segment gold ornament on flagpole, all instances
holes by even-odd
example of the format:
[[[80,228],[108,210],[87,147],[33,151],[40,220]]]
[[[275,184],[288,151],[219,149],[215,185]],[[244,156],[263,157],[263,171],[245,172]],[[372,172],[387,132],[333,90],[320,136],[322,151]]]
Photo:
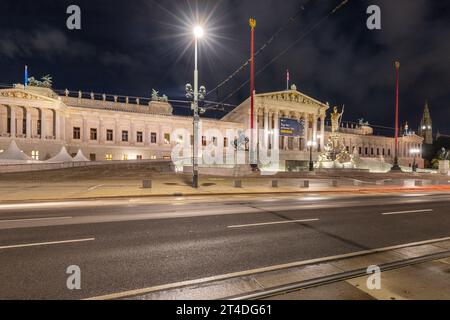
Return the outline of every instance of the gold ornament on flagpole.
[[[256,26],[256,20],[252,18],[250,18],[249,21],[250,26],[253,30]]]
[[[400,63],[401,62],[397,61],[395,63],[395,67],[398,71],[400,68]]]

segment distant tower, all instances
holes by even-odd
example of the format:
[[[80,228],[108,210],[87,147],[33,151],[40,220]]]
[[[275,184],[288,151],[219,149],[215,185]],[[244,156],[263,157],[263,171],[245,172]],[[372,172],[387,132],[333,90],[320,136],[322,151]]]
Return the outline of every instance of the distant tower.
[[[433,133],[432,120],[430,114],[428,102],[426,100],[423,114],[418,131],[420,136],[424,138],[424,143],[427,144],[433,144]]]

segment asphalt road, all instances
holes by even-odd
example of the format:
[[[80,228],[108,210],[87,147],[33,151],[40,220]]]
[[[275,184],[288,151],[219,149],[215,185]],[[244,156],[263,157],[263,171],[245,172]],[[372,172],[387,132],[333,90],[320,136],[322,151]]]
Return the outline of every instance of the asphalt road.
[[[78,299],[218,275],[274,265],[450,236],[450,194],[415,194],[370,196],[290,195],[266,196],[203,197],[194,199],[176,198],[79,201],[21,204],[0,204],[0,299]],[[75,264],[81,268],[81,290],[68,290],[66,268]]]

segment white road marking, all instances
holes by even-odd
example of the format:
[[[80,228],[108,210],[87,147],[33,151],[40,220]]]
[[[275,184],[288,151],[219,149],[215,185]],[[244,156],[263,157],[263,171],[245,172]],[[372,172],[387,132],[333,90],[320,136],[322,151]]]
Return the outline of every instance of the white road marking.
[[[242,228],[246,227],[263,226],[267,225],[284,224],[293,223],[304,222],[308,222],[319,221],[319,219],[302,219],[304,220],[299,220],[281,221],[274,222],[260,223],[251,224],[241,225],[236,225],[228,226],[228,228]]]
[[[100,185],[96,185],[87,189],[89,190],[87,191],[91,191],[103,186],[101,183]]]
[[[361,251],[345,254],[307,260],[272,266],[231,273],[209,277],[173,283],[151,287],[121,292],[100,296],[92,297],[85,300],[110,300],[146,294],[158,291],[167,290],[185,286],[196,285],[209,282],[230,279],[260,273],[307,265],[321,263],[340,259],[353,257],[382,252],[409,247],[417,246],[441,242],[450,240],[450,236],[445,238],[435,239],[381,248]]]
[[[94,238],[86,238],[88,239],[83,239],[67,240],[61,241],[47,242],[37,243],[23,244],[4,246],[0,246],[0,250],[6,249],[21,248],[27,247],[42,246],[53,245],[60,244],[75,243],[82,242],[93,241],[96,239]]]
[[[4,220],[0,220],[0,223],[11,222],[19,222],[26,221],[24,222],[31,221],[37,221],[54,220],[67,219],[71,219],[74,217],[70,217],[68,216],[66,217],[55,217],[37,218],[26,218],[22,219]]]
[[[435,210],[431,209],[423,209],[425,210],[420,210],[402,211],[394,212],[380,213],[383,215],[396,215],[400,214],[415,213],[433,212]]]

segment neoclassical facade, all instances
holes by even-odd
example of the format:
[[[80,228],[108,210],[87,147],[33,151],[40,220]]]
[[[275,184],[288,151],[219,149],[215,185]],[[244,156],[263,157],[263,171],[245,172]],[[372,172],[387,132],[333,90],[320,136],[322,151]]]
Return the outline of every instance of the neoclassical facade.
[[[172,134],[177,130],[182,129],[192,133],[192,118],[174,115],[172,107],[165,99],[154,99],[133,98],[69,92],[58,94],[48,88],[16,86],[13,88],[0,90],[0,150],[4,150],[13,139],[26,154],[37,160],[46,160],[57,154],[64,145],[72,155],[80,150],[93,161],[113,160],[170,159],[173,147],[188,138]],[[326,121],[329,106],[295,90],[285,91],[255,95],[254,122],[259,131],[257,147],[265,146],[269,150],[277,149],[280,155],[279,170],[297,170],[306,167],[309,160],[308,141],[317,141],[312,154],[315,159],[322,150],[330,133]],[[394,158],[394,138],[373,135],[373,129],[367,126],[354,125],[341,127],[341,137],[349,152],[356,153],[363,158],[381,158],[390,164]],[[224,155],[233,147],[229,131],[235,132],[248,130],[250,126],[250,99],[248,99],[220,120],[202,119],[202,132],[212,131],[221,133],[212,135],[206,134],[202,135],[200,145],[204,147],[211,143],[224,148]],[[399,145],[400,165],[411,166],[413,158],[409,151],[414,148],[420,149],[424,139],[414,134],[400,136]],[[304,123],[303,135],[299,137],[289,137],[281,136],[279,126],[281,118],[298,120]],[[420,166],[424,166],[419,154],[417,160]]]

